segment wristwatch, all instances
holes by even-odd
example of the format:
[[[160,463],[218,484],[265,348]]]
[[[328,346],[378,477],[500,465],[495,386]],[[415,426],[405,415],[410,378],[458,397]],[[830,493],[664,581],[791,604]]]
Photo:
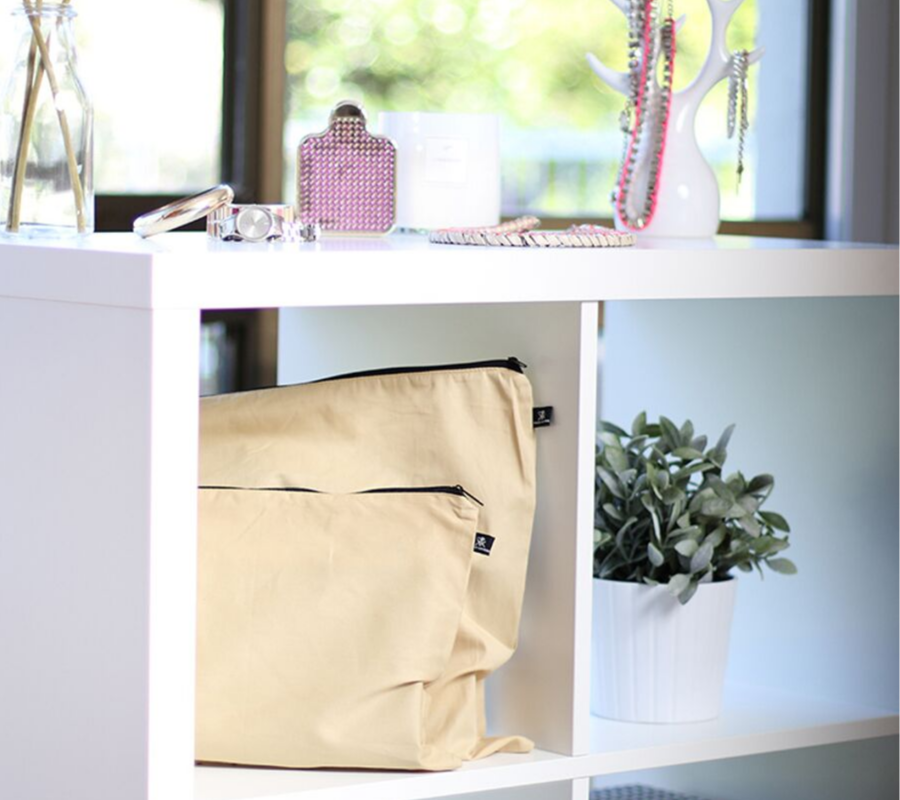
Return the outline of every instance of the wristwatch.
[[[294,207],[286,204],[268,205],[233,205],[234,193],[230,186],[222,184],[193,196],[179,200],[140,216],[134,222],[134,232],[145,238],[173,230],[206,216],[208,236],[225,241],[266,242],[313,242],[318,240],[320,233],[319,225],[304,225],[297,221]]]
[[[207,231],[210,236],[226,241],[269,242],[295,241],[299,237],[298,227],[295,222],[295,207],[286,204],[270,205],[242,205],[229,203],[213,210],[207,217]]]

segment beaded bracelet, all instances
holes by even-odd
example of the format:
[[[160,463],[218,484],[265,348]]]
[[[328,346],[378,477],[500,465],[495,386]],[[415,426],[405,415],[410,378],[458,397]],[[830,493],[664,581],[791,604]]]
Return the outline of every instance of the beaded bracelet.
[[[564,231],[534,231],[540,224],[540,219],[528,215],[496,226],[480,228],[452,228],[437,230],[430,233],[429,242],[440,244],[515,247],[574,248],[597,247],[622,247],[635,245],[636,238],[634,234],[591,224],[575,225]]]

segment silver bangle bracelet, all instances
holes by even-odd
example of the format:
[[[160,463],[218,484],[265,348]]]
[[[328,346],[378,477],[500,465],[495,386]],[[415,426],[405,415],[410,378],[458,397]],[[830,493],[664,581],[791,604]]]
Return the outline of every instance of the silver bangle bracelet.
[[[178,200],[138,217],[134,222],[133,231],[140,236],[146,238],[181,227],[206,216],[216,209],[233,201],[234,193],[230,186],[223,184],[190,197]]]

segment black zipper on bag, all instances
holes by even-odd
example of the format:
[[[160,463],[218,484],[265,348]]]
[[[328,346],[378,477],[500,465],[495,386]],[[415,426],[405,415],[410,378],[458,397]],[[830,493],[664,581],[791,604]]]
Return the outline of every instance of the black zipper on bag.
[[[505,359],[499,359],[439,365],[391,367],[360,371],[336,375],[305,382],[236,390],[236,391],[210,395],[204,395],[203,398],[223,397],[263,391],[275,391],[296,386],[310,385],[340,380],[372,377],[460,370],[486,368],[493,368],[506,369],[522,374],[528,365],[513,355]]]
[[[527,365],[513,355],[505,359],[499,359],[439,365],[417,366],[382,368],[348,373],[319,379],[309,383],[320,383],[348,379],[445,371],[451,371],[467,369],[492,368],[508,369],[523,375]]]
[[[459,485],[451,486],[411,487],[396,487],[378,488],[354,492],[350,494],[384,494],[441,493],[464,497],[482,507],[484,503]],[[248,487],[201,485],[198,490],[243,491],[282,492],[327,494],[323,491],[308,488],[292,487]]]
[[[355,494],[381,494],[404,493],[441,493],[454,495],[464,497],[483,507],[484,503],[459,485],[451,486],[414,487],[394,488],[396,487],[369,489]]]
[[[297,487],[248,487],[217,485],[200,485],[197,489],[203,490],[238,491],[256,491],[279,492],[307,493],[324,494],[320,490]]]

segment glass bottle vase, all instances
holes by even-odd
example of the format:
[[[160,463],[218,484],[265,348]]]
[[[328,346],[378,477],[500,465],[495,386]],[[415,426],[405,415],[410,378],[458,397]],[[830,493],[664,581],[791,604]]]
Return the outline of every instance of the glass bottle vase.
[[[89,234],[94,230],[93,149],[93,109],[78,74],[73,24],[76,14],[68,2],[52,3],[35,0],[18,0],[13,13],[17,34],[17,44],[12,72],[0,99],[0,234],[8,236],[41,237],[61,237]]]

